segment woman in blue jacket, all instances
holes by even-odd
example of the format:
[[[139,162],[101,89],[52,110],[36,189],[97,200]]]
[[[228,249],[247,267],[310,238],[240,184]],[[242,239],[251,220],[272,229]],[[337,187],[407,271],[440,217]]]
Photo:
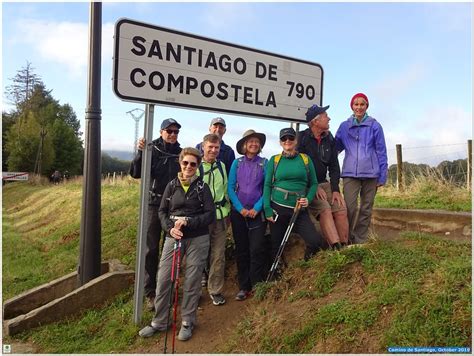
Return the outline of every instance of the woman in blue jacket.
[[[350,242],[357,244],[366,242],[371,218],[372,209],[377,189],[386,183],[388,170],[386,145],[382,126],[372,117],[367,114],[369,103],[367,96],[362,93],[357,93],[352,97],[350,105],[354,114],[340,125],[335,137],[337,150],[345,152],[341,175],[343,177],[344,197],[347,208],[350,231]],[[359,212],[356,220],[359,194],[360,202]]]
[[[233,235],[235,243],[238,274],[239,291],[235,298],[239,301],[245,300],[250,294],[255,284],[264,280],[267,272],[266,266],[267,256],[271,252],[266,250],[265,241],[266,220],[263,215],[263,186],[267,160],[259,155],[266,141],[266,136],[253,130],[248,130],[243,134],[243,138],[238,141],[236,146],[237,152],[243,156],[233,161],[229,174],[228,189],[228,195],[232,203],[232,207],[230,215]]]

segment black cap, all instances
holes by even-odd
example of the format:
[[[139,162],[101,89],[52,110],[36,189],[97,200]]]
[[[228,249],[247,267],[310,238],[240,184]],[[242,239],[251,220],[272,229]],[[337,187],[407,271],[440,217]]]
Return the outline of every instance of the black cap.
[[[322,113],[326,112],[326,111],[329,107],[329,105],[324,107],[321,107],[316,104],[314,104],[308,109],[305,115],[306,115],[306,121],[309,122],[313,120],[316,116]]]
[[[181,128],[181,126],[177,121],[172,118],[167,118],[169,119],[166,119],[162,122],[160,130],[163,130],[167,128],[172,125],[175,125],[179,128],[177,129]]]
[[[284,128],[280,130],[280,133],[279,137],[280,139],[286,136],[289,136],[296,137],[296,133],[294,129],[290,127],[291,128]]]

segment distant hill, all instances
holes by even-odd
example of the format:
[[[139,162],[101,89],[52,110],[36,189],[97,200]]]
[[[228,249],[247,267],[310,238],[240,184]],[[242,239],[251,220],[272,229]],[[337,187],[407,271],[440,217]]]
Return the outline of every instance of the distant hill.
[[[104,150],[101,152],[108,154],[110,157],[115,158],[120,160],[131,161],[133,158],[133,152],[126,151],[112,150]]]

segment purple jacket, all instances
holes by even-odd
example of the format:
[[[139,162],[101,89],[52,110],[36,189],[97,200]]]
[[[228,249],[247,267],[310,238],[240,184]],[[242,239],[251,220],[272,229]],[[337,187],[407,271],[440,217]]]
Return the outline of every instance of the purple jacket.
[[[267,163],[267,159],[261,157],[257,155],[252,160],[244,156],[234,160],[231,167],[228,180],[228,195],[235,210],[239,212],[244,208],[249,209],[254,209],[258,212],[263,209],[263,187],[265,172],[265,168]]]
[[[352,115],[350,118],[342,123],[337,131],[335,138],[336,142],[336,147],[339,152],[345,149],[345,155],[343,163],[341,177],[366,178],[377,178],[379,184],[385,184],[387,179],[388,168],[386,146],[382,126],[373,118],[369,116],[359,126],[353,123],[354,119]]]

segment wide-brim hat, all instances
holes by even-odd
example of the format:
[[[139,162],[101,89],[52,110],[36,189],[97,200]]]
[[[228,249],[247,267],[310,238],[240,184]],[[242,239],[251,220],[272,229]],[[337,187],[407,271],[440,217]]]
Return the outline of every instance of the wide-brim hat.
[[[265,144],[266,140],[266,138],[265,134],[256,132],[255,130],[249,129],[243,133],[243,137],[238,141],[236,145],[236,149],[238,153],[244,155],[243,148],[244,143],[249,139],[253,137],[255,137],[259,139],[261,147],[259,148],[263,148]]]

